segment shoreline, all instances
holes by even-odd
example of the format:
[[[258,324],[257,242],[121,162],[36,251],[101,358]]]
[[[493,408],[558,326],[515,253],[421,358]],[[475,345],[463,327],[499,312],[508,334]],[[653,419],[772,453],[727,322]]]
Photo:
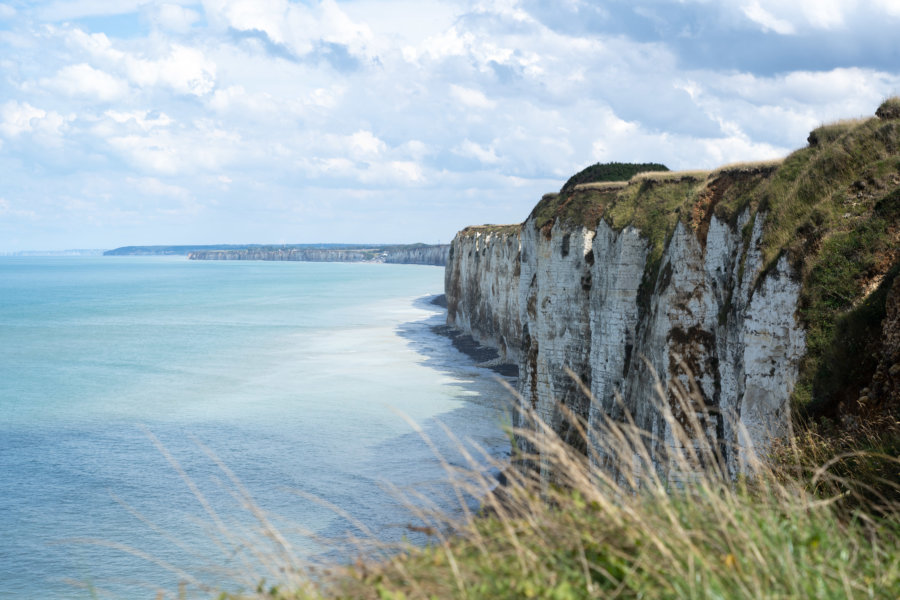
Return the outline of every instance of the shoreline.
[[[518,378],[519,374],[518,365],[501,361],[499,352],[493,348],[481,344],[470,335],[446,324],[431,326],[431,332],[451,340],[453,347],[467,356],[474,361],[475,366],[490,369],[504,377]],[[429,304],[447,309],[446,294],[438,294],[426,300]]]
[[[430,328],[433,333],[450,339],[453,347],[473,360],[475,366],[490,369],[499,375],[508,378],[518,378],[519,374],[518,366],[514,364],[501,362],[499,354],[495,349],[482,345],[470,335],[463,333],[459,330],[448,325],[435,325]],[[504,467],[492,469],[490,474],[495,480],[496,484],[487,494],[494,496],[496,502],[504,505],[509,503],[504,489],[508,484],[508,477],[506,472],[513,467],[511,454]],[[426,301],[431,304],[446,309],[447,305],[446,294],[438,294]],[[480,511],[487,513],[492,511],[486,496],[480,500]]]

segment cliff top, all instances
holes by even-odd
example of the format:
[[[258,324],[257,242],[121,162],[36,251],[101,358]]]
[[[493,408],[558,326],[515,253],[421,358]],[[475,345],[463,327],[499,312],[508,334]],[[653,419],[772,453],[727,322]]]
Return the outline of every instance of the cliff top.
[[[712,171],[646,172],[636,174],[624,183],[605,182],[573,185],[559,194],[546,194],[528,217],[535,227],[547,231],[557,221],[594,228],[602,218],[617,230],[631,225],[641,230],[658,253],[679,221],[698,233],[705,233],[705,227],[712,215],[734,222],[740,212],[765,210],[768,214],[763,245],[766,261],[771,262],[784,252],[801,259],[808,253],[810,239],[821,239],[825,233],[851,229],[874,210],[876,200],[898,185],[894,181],[900,174],[897,150],[900,145],[900,98],[890,98],[878,108],[878,117],[840,121],[820,126],[810,133],[808,146],[782,159],[726,165]]]
[[[518,234],[521,230],[523,224],[509,224],[503,225],[489,224],[469,226],[460,231],[457,235],[467,236],[471,236],[479,234]]]

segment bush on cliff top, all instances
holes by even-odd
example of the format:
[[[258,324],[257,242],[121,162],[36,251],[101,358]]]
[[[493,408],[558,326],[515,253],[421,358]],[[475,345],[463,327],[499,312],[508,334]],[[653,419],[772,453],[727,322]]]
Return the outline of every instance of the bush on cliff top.
[[[588,183],[599,182],[627,181],[636,174],[649,171],[668,171],[667,166],[657,163],[630,163],[611,162],[607,163],[596,163],[571,176],[561,188],[560,193],[572,191],[576,185]]]
[[[877,117],[884,120],[895,119],[900,119],[900,96],[896,96],[887,99],[880,105],[876,112]]]

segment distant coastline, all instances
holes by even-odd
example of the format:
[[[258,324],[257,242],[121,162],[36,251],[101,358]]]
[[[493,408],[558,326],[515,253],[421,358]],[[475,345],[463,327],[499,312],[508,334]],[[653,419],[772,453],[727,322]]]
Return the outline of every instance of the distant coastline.
[[[446,266],[449,256],[450,245],[435,245],[415,244],[413,245],[392,246],[296,247],[258,247],[238,249],[210,250],[198,250],[188,253],[189,260],[256,260],[279,261],[328,262],[358,262]]]
[[[104,252],[104,256],[186,256],[190,260],[248,260],[326,262],[361,262],[445,266],[449,257],[450,244],[419,244],[402,245],[322,244],[261,245],[130,246],[122,247]]]

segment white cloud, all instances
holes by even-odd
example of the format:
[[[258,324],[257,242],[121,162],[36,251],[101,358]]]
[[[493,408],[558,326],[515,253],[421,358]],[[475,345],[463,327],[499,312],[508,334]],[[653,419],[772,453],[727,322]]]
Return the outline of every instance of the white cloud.
[[[12,100],[0,105],[0,133],[9,138],[15,138],[25,134],[34,134],[44,143],[50,145],[58,144],[68,119],[54,111],[47,111],[37,108],[26,102],[22,103]]]
[[[371,133],[370,131],[360,130],[350,136],[348,142],[348,148],[351,155],[361,158],[374,157],[382,153],[386,148],[386,144]]]
[[[478,160],[482,163],[490,165],[497,164],[500,160],[493,147],[484,147],[466,138],[461,144],[454,149],[454,152],[462,156],[474,158]]]
[[[115,122],[122,124],[135,123],[141,130],[146,131],[159,127],[166,127],[174,123],[173,119],[164,113],[137,110],[128,112],[124,112],[112,110],[108,110],[104,114]]]
[[[318,41],[346,45],[353,54],[366,55],[366,49],[373,36],[371,29],[350,19],[334,0],[315,0],[309,5],[281,0],[270,0],[263,2],[252,0],[204,0],[203,5],[208,18],[225,26],[241,31],[262,31],[272,42],[286,46],[298,55],[304,55],[312,51]]]
[[[103,102],[110,102],[123,98],[128,92],[128,85],[123,81],[103,71],[96,69],[85,63],[63,67],[53,78],[42,80],[41,84],[50,89],[55,90],[69,96],[78,96],[95,98]]]
[[[393,161],[389,163],[393,175],[402,183],[422,183],[425,178],[421,166],[411,161]]]
[[[900,17],[900,3],[896,0],[875,0],[874,3],[877,8],[893,17]]]
[[[742,7],[743,13],[751,20],[761,25],[764,31],[771,31],[783,35],[796,34],[796,30],[792,23],[786,20],[778,18],[761,6],[759,0],[754,0],[753,2]]]
[[[109,71],[120,71],[134,84],[140,87],[151,88],[157,86],[164,86],[180,94],[202,96],[212,91],[216,84],[217,65],[198,48],[176,43],[169,43],[164,39],[148,44],[147,51],[127,51],[117,48],[104,33],[89,34],[76,28],[65,30],[62,35],[68,44],[89,54],[95,64],[102,64]]]
[[[127,55],[125,59],[125,65],[129,78],[139,86],[146,86],[166,85],[179,94],[202,96],[212,91],[215,85],[217,65],[208,59],[201,50],[181,45],[173,45],[170,52],[160,60],[150,60]]]
[[[306,104],[301,99],[287,98],[267,92],[250,92],[242,85],[233,85],[222,89],[218,89],[208,98],[208,106],[216,112],[227,114],[230,118],[255,119],[264,122],[297,118],[305,113],[307,104],[321,106],[327,106],[333,103],[333,99],[328,94],[327,90],[317,90],[310,94]]]
[[[114,61],[119,61],[124,57],[124,53],[113,49],[112,42],[106,34],[101,32],[93,33],[89,33],[77,28],[65,30],[61,33],[67,45],[86,52],[93,57]],[[56,33],[56,29],[49,26],[48,31],[52,33]]]
[[[221,21],[226,25],[240,31],[257,30],[266,33],[273,42],[284,43],[285,37],[283,32],[285,16],[288,10],[289,4],[286,0],[203,0],[204,9],[208,18]]]
[[[238,135],[217,128],[209,122],[194,123],[193,129],[175,132],[169,129],[153,129],[144,134],[129,134],[110,137],[107,141],[112,148],[140,170],[169,175],[184,175],[204,171],[217,172],[232,162],[238,153],[241,140]]]
[[[6,4],[0,4],[0,19],[11,19],[16,16],[17,12],[13,7]]]
[[[195,11],[176,4],[164,3],[157,7],[153,17],[154,22],[159,26],[167,30],[178,33],[186,33],[191,30],[192,26],[200,20],[200,15]]]
[[[497,104],[486,97],[484,93],[478,90],[465,87],[454,84],[451,84],[450,89],[453,97],[462,104],[470,108],[487,109],[491,109],[495,108]]]
[[[815,28],[828,30],[837,28],[845,24],[845,10],[855,3],[849,3],[844,0],[806,0],[801,3],[804,15],[809,23]]]
[[[743,15],[762,26],[764,30],[784,34],[792,34],[804,29],[831,31],[846,29],[851,21],[860,17],[877,20],[886,17],[900,17],[900,3],[896,0],[752,0],[752,2],[743,1],[740,7]]]
[[[9,137],[16,137],[23,133],[32,131],[37,123],[47,115],[46,111],[34,107],[27,103],[20,104],[19,102],[12,100],[0,106],[0,132]]]

